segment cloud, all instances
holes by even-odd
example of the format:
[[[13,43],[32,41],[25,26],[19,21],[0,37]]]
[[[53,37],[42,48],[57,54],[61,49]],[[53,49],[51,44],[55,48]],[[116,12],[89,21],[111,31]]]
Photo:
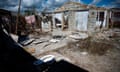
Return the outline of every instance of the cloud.
[[[34,0],[23,0],[22,4],[26,7],[30,7],[30,6],[34,5]]]
[[[18,6],[17,5],[13,7],[8,7],[8,10],[17,11],[18,10]]]
[[[115,5],[116,3],[116,5],[120,4],[120,0],[116,0],[113,2],[111,3]]]
[[[46,1],[44,0],[22,0],[22,5],[27,8],[28,7],[37,6],[41,4],[41,1]]]
[[[46,1],[47,2],[43,1],[42,6],[43,10],[44,8],[48,8],[46,9],[51,11],[58,7],[59,7],[65,3],[66,2],[70,0],[48,0]]]
[[[34,6],[37,10],[41,11],[45,8],[47,8],[49,10],[53,10],[58,7],[59,7],[65,3],[66,2],[71,1],[69,0],[22,0],[21,5],[21,10],[26,10],[24,9],[32,8]],[[12,11],[17,11],[18,9],[18,0],[1,0],[0,4],[0,8],[4,8]],[[72,1],[79,2],[83,2],[80,0],[74,0]]]
[[[44,9],[45,7],[50,8],[47,10],[53,10],[58,7],[59,7],[65,3],[71,0],[47,0],[45,4],[42,5]],[[84,3],[80,0],[73,0],[71,1],[77,2]]]
[[[102,7],[111,8],[120,8],[120,0],[116,0],[112,1],[107,4],[103,4]]]
[[[83,5],[83,1],[81,0],[73,0],[71,1],[82,3]]]
[[[45,9],[45,8],[49,11],[51,11],[59,7],[65,3],[66,2],[67,2],[71,0],[67,0],[22,0],[21,7],[21,11],[23,11],[29,8],[31,8],[35,7],[37,9],[35,10],[41,11]],[[71,1],[78,2],[85,4],[86,3],[87,5],[87,1],[90,5],[98,5],[104,7],[120,7],[120,0],[92,0],[88,2],[88,0],[72,0]],[[18,9],[18,1],[20,0],[1,0],[0,3],[0,8],[7,9],[13,11],[17,11]]]
[[[115,2],[120,4],[120,0],[115,0],[117,1]]]
[[[94,0],[88,5],[94,5],[98,4],[101,0]]]
[[[16,0],[11,1],[13,0],[1,0],[0,3],[0,8],[6,7],[9,6],[15,6],[16,4]]]
[[[0,8],[5,9],[12,11],[16,11],[17,9],[18,1],[16,0],[1,0],[0,3]]]

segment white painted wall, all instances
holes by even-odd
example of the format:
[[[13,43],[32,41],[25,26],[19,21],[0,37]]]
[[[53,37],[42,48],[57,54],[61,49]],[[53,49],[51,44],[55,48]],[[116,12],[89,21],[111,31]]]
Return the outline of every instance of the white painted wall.
[[[88,18],[88,13],[90,12],[86,11],[81,11],[83,12],[76,12],[75,16],[76,24],[76,29],[80,31],[87,31]]]

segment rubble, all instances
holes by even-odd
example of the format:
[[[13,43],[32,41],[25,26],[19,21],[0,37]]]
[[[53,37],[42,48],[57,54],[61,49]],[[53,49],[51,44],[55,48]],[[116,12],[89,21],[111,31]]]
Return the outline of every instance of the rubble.
[[[64,39],[66,37],[62,35],[55,35],[51,37],[53,38],[48,41],[54,43],[55,43],[60,41]]]
[[[49,63],[55,60],[55,56],[53,55],[46,55],[42,57],[39,59],[46,63]]]
[[[95,40],[109,40],[109,36],[111,35],[106,34],[108,35],[106,35],[102,33],[97,33],[94,37]]]
[[[85,33],[71,33],[73,34],[68,36],[71,38],[76,39],[84,39],[88,38],[88,35]]]
[[[36,40],[34,39],[28,39],[30,40],[26,40],[20,43],[23,44],[21,45],[25,46],[30,44],[34,41]]]
[[[96,33],[97,34],[93,35],[94,38],[98,40],[110,40],[112,38],[120,38],[120,29],[109,29],[109,30]]]
[[[36,40],[32,43],[35,44],[39,44],[44,42],[48,42],[48,40],[44,39],[40,39],[42,38],[38,39],[34,39]]]
[[[16,43],[18,40],[18,36],[14,34],[10,34],[10,35],[13,39]]]
[[[89,53],[85,52],[81,52],[82,55],[87,55]]]
[[[49,42],[55,43],[60,41],[61,40],[55,39],[51,39]]]

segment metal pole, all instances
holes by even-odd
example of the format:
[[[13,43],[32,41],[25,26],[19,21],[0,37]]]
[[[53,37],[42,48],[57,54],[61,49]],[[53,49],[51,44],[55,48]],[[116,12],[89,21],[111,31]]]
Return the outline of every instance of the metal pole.
[[[17,16],[16,27],[16,33],[17,35],[18,27],[19,19],[20,13],[21,1],[22,0],[19,0],[19,4]]]

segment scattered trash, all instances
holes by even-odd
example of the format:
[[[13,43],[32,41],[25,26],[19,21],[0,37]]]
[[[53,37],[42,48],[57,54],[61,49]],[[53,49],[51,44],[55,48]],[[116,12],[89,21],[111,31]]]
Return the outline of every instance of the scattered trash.
[[[56,39],[60,39],[64,36],[58,35],[54,35],[53,38]]]
[[[50,64],[52,64],[54,61],[55,63],[55,56],[53,55],[46,55],[42,57],[39,59],[45,63]]]
[[[109,36],[111,35],[106,35],[103,33],[97,33],[94,37],[95,39],[100,40],[109,40]]]
[[[87,55],[89,53],[85,52],[81,52],[82,55]]]
[[[88,35],[85,33],[74,33],[71,35],[69,35],[70,38],[77,39],[84,39],[88,38]]]
[[[43,43],[43,41],[34,41],[33,44],[38,44]]]
[[[61,35],[54,35],[52,38],[54,39],[61,40],[65,38],[65,36]]]
[[[56,39],[51,39],[49,42],[55,43],[61,41]]]
[[[54,35],[51,40],[48,41],[54,43],[61,41],[59,40],[61,40],[65,38],[65,36],[59,35]]]
[[[100,32],[95,34],[94,38],[100,40],[110,40],[112,38],[119,38],[120,36],[120,29],[111,29],[106,31]]]
[[[14,34],[10,34],[10,35],[15,42],[19,41],[18,40],[18,36]]]
[[[51,65],[56,62],[55,57],[56,56],[50,55],[46,55],[42,57],[41,58],[34,62],[33,63],[40,72],[46,72],[46,69],[48,69],[50,65]]]
[[[34,41],[36,40],[34,39],[28,39],[30,40],[26,40],[20,43],[23,44],[21,45],[25,46],[30,44]]]
[[[38,44],[49,41],[47,40],[42,39],[38,39],[34,41],[33,44]]]
[[[48,43],[44,45],[43,48],[44,48],[51,44],[52,43]]]

